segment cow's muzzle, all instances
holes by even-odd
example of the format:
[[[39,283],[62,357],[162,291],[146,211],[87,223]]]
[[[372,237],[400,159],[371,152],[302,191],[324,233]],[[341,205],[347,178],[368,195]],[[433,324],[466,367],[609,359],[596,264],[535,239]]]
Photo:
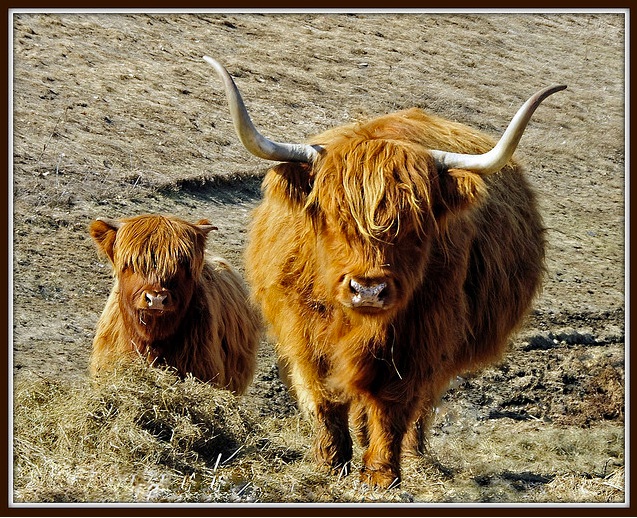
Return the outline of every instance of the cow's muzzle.
[[[387,283],[383,282],[378,284],[374,284],[370,286],[365,286],[359,283],[355,279],[350,279],[350,287],[353,294],[352,297],[352,306],[355,307],[365,306],[382,308],[384,304],[384,298],[383,293],[387,286]]]
[[[386,309],[391,305],[392,295],[392,284],[389,279],[367,278],[356,278],[352,277],[345,280],[347,288],[347,294],[344,301],[345,305],[355,309]]]

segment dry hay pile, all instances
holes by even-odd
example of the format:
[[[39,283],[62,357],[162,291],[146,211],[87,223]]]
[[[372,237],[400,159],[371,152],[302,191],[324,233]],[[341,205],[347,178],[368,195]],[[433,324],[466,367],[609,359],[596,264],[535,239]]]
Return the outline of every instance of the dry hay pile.
[[[117,370],[93,386],[87,380],[70,384],[51,379],[21,380],[16,384],[14,404],[14,501],[78,502],[139,501],[234,500],[241,481],[216,481],[215,467],[228,467],[246,445],[255,425],[249,413],[241,405],[241,401],[226,391],[215,389],[190,377],[181,381],[172,370],[147,367],[141,360]]]
[[[298,413],[287,417],[259,415],[259,409],[249,397],[238,397],[189,377],[181,380],[172,370],[147,366],[142,360],[122,367],[96,384],[85,379],[70,383],[58,378],[19,378],[14,391],[14,502],[19,503],[48,502],[258,503],[265,502],[371,502],[395,503],[450,502],[621,502],[623,498],[624,474],[621,430],[611,424],[592,425],[585,436],[569,428],[549,429],[539,421],[518,422],[516,435],[512,437],[506,420],[476,421],[455,415],[464,411],[453,402],[441,407],[431,438],[432,454],[404,459],[402,487],[379,491],[360,483],[355,472],[360,468],[361,449],[356,447],[352,475],[339,477],[317,467],[310,456],[311,430]],[[586,480],[568,468],[574,464],[590,471]],[[449,429],[463,428],[456,438],[450,440]]]

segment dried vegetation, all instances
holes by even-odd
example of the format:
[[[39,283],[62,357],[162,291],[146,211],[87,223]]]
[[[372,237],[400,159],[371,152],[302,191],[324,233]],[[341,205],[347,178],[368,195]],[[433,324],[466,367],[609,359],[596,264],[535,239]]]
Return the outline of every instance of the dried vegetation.
[[[624,163],[625,19],[622,13],[476,14],[198,14],[36,13],[13,14],[13,452],[13,498],[16,503],[63,502],[217,502],[572,503],[620,504],[625,501],[624,400],[625,386]],[[217,56],[237,78],[255,122],[270,139],[299,141],[342,122],[417,106],[497,136],[522,101],[546,84],[565,83],[569,88],[545,102],[534,116],[517,152],[537,188],[550,239],[545,289],[502,363],[463,379],[446,395],[433,425],[430,455],[404,461],[402,487],[380,492],[361,486],[355,474],[339,478],[318,470],[309,457],[311,434],[277,376],[272,344],[263,342],[255,382],[246,396],[238,399],[191,379],[179,380],[169,371],[135,364],[97,386],[87,381],[86,370],[94,328],[111,286],[110,268],[97,257],[86,228],[93,218],[167,212],[190,220],[207,217],[220,229],[209,240],[211,252],[224,256],[241,269],[249,211],[259,201],[259,181],[268,164],[247,155],[235,137],[219,81],[201,55]],[[355,451],[354,470],[362,452]]]

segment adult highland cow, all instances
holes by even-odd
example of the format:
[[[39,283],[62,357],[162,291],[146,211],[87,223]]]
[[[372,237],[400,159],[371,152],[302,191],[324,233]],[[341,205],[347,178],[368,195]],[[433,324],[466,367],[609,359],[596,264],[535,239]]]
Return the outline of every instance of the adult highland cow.
[[[252,379],[256,364],[256,354],[260,339],[260,317],[249,301],[249,295],[240,277],[225,260],[219,258],[205,259],[206,235],[215,228],[205,220],[192,224],[177,218],[157,215],[145,215],[119,220],[98,219],[90,224],[90,233],[100,250],[106,254],[112,263],[115,283],[97,326],[90,366],[91,373],[96,376],[100,370],[111,368],[115,362],[128,356],[139,354],[151,361],[173,366],[183,375],[190,374],[202,380],[237,393],[243,393]]]
[[[205,57],[224,81],[237,133],[248,150],[259,157],[284,162],[269,170],[264,180],[264,199],[254,213],[247,252],[247,276],[277,344],[278,354],[302,408],[314,417],[316,426],[314,451],[320,461],[336,469],[346,469],[353,454],[347,416],[351,415],[363,448],[362,481],[384,488],[400,481],[400,456],[403,442],[411,448],[419,446],[418,424],[423,425],[454,376],[500,359],[510,334],[521,321],[541,283],[545,244],[544,229],[534,194],[519,165],[510,159],[530,118],[542,99],[566,86],[543,89],[523,105],[495,147],[490,138],[467,127],[412,109],[325,131],[306,144],[281,144],[266,139],[254,128],[231,76],[215,60]]]

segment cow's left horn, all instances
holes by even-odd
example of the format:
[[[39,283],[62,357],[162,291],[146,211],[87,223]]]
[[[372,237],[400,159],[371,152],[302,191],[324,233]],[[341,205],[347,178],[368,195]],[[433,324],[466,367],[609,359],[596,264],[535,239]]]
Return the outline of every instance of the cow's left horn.
[[[259,133],[253,124],[244,104],[240,93],[231,76],[223,66],[212,58],[204,55],[203,59],[212,65],[223,81],[235,129],[241,141],[248,151],[258,157],[270,160],[289,162],[313,162],[319,155],[321,147],[306,144],[280,143],[271,141]]]
[[[484,154],[478,155],[464,154],[434,150],[430,150],[439,171],[455,168],[464,169],[485,174],[493,173],[501,169],[511,158],[532,115],[541,102],[551,94],[566,89],[566,85],[557,85],[540,90],[525,102],[513,118],[497,144],[492,150]]]

